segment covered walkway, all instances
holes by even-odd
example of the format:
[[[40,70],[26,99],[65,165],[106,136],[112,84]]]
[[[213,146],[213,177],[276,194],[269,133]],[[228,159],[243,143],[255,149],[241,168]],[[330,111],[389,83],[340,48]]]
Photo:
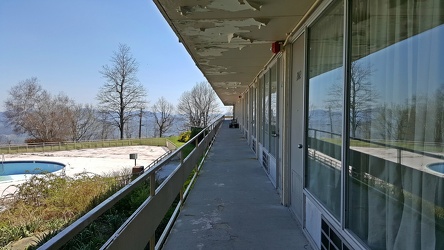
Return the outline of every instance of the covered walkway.
[[[288,208],[281,205],[277,192],[266,175],[252,151],[248,146],[239,129],[228,128],[228,121],[224,122],[218,134],[215,142],[206,160],[196,183],[187,199],[181,212],[165,244],[163,249],[312,249],[303,233],[301,227],[292,216]]]

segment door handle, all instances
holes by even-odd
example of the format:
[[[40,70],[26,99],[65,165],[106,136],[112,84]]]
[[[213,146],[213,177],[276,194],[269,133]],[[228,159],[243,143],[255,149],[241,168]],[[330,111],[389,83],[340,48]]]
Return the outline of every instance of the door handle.
[[[302,150],[303,146],[302,144],[298,144],[297,146],[300,150],[301,148]]]

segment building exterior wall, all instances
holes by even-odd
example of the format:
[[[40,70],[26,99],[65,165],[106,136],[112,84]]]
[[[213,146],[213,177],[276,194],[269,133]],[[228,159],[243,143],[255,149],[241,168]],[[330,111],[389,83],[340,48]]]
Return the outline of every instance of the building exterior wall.
[[[339,249],[444,249],[444,144],[444,31],[444,2],[439,0],[357,1],[331,1],[323,5],[296,33],[293,42],[303,32],[305,36],[304,53],[292,55],[292,43],[287,44],[259,76],[258,80],[240,99],[235,110],[242,112],[243,127],[250,144],[254,143],[258,158],[280,191],[283,203],[291,208],[293,191],[303,194],[303,210],[294,209],[295,216],[303,225],[314,246],[325,249],[334,244]],[[303,165],[302,178],[292,178],[291,171],[294,156],[291,149],[300,143],[291,140],[293,123],[302,120],[304,135],[302,149]],[[292,111],[292,83],[299,77],[303,79],[301,112]],[[293,70],[295,57],[303,57],[306,69],[301,72]],[[270,158],[276,166],[275,170],[270,169]]]

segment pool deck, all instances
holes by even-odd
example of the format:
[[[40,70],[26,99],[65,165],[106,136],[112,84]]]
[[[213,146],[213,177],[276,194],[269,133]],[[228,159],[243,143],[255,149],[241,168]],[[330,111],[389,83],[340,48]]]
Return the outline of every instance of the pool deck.
[[[80,173],[92,173],[101,175],[108,174],[115,172],[119,172],[125,169],[131,169],[134,165],[134,160],[128,158],[130,153],[138,153],[137,166],[146,166],[169,150],[165,147],[149,146],[126,146],[124,147],[117,147],[90,149],[73,150],[69,151],[40,152],[17,154],[4,154],[5,161],[36,160],[52,161],[61,163],[66,165],[64,171],[66,175],[72,177]],[[5,176],[1,179],[9,179],[0,181],[0,198],[16,191],[15,185],[23,183],[30,175],[13,175]]]

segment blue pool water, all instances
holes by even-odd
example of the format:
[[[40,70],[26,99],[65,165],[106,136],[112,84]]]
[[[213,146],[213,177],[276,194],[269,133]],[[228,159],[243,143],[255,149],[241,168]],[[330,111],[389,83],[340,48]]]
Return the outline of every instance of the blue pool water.
[[[428,168],[436,172],[438,172],[444,174],[444,162],[438,162],[440,163],[436,163],[428,164],[427,167]]]
[[[56,162],[44,161],[5,161],[0,163],[0,177],[5,176],[13,175],[28,174],[40,174],[54,172],[62,169],[66,166],[64,164]],[[4,178],[0,178],[0,180],[2,179]]]

